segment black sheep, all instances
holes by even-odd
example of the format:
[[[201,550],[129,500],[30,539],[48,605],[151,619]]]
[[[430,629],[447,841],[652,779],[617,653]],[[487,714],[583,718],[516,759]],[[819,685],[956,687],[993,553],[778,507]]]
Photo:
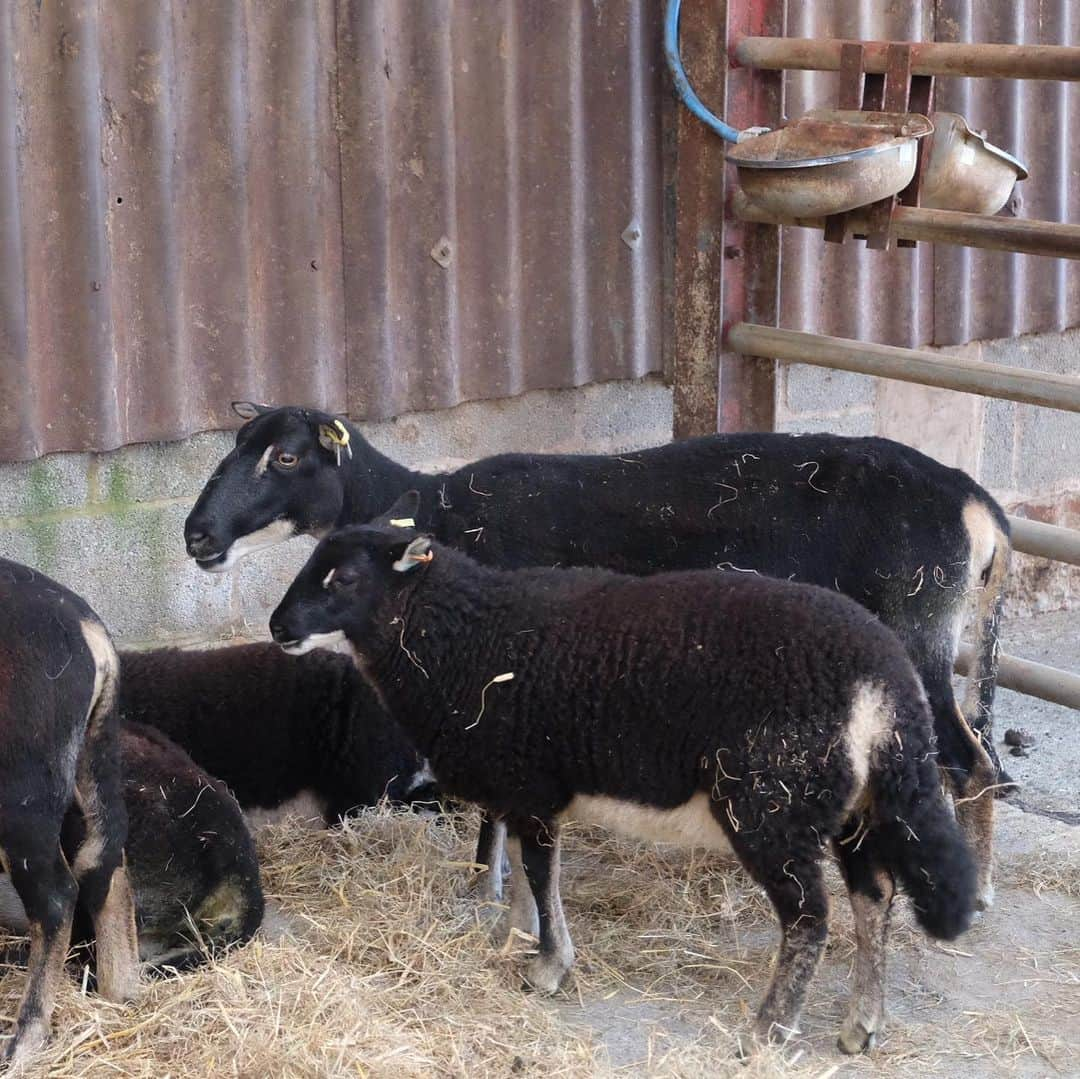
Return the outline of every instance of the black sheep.
[[[299,793],[310,792],[322,803],[327,824],[384,798],[397,802],[426,802],[435,797],[432,778],[401,728],[390,719],[349,658],[321,649],[298,660],[287,657],[273,644],[257,643],[204,650],[165,649],[121,652],[120,712],[123,719],[157,728],[184,749],[202,769],[227,783],[243,808],[275,809]]]
[[[577,819],[613,827],[639,837],[731,849],[771,898],[783,931],[778,961],[755,1027],[757,1036],[784,1036],[794,1030],[805,989],[826,941],[828,902],[821,873],[830,845],[840,861],[852,900],[858,938],[855,989],[839,1045],[851,1053],[869,1046],[882,1022],[884,943],[895,874],[911,897],[920,924],[933,936],[952,939],[969,925],[977,892],[974,864],[941,792],[930,710],[923,688],[900,643],[870,612],[832,591],[763,578],[699,572],[633,578],[595,570],[492,570],[393,522],[416,516],[405,498],[376,524],[343,528],[321,542],[271,618],[272,635],[287,650],[302,652],[312,640],[347,639],[394,715],[400,716],[448,792],[478,803],[506,822],[525,872],[538,913],[539,953],[529,964],[528,979],[539,990],[556,990],[574,958],[558,894],[559,821]],[[516,896],[512,908],[517,929],[533,930],[530,906]]]
[[[58,981],[66,954],[77,900],[92,922],[99,945],[99,988],[104,997],[119,1002],[137,995],[139,972],[133,897],[122,855],[128,824],[121,791],[116,708],[118,661],[108,630],[80,597],[34,569],[0,558],[0,859],[28,916],[30,938],[27,980],[13,1034],[2,1051],[6,1061],[20,1063],[47,1040]],[[61,846],[61,832],[66,812],[76,800],[85,818],[85,838],[69,863]]]
[[[294,407],[271,408],[246,402],[233,406],[247,422],[237,434],[236,447],[213,472],[184,526],[188,551],[205,570],[224,570],[245,554],[301,533],[323,535],[331,528],[369,520],[410,487],[420,491],[423,501],[418,527],[485,564],[504,568],[597,566],[637,575],[696,568],[788,578],[842,592],[877,614],[901,638],[927,690],[940,746],[940,761],[980,863],[980,893],[984,906],[991,902],[992,794],[999,767],[991,740],[990,714],[997,669],[997,626],[1010,549],[1007,519],[990,495],[963,472],[946,467],[907,446],[879,438],[770,434],[716,435],[619,455],[503,454],[440,475],[422,475],[378,453],[353,425],[322,412]],[[974,614],[976,661],[961,714],[953,693],[952,672],[962,624],[970,609]]]
[[[129,820],[126,856],[133,891],[140,958],[154,969],[188,970],[204,962],[209,951],[249,940],[261,923],[264,906],[255,847],[238,804],[225,785],[199,769],[189,757],[159,731],[137,724],[124,724],[119,731],[124,800]],[[7,876],[0,878],[0,925],[24,933],[28,928],[24,910]],[[85,823],[81,812],[73,807],[66,816],[61,841],[70,861],[85,840]],[[94,935],[84,918],[76,918],[75,940],[88,942]]]

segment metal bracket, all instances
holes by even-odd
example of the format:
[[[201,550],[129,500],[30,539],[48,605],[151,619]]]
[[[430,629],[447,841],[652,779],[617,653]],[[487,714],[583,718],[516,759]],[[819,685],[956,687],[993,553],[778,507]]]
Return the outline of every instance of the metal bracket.
[[[934,81],[932,76],[912,75],[913,46],[909,43],[890,43],[886,53],[886,71],[882,74],[866,73],[866,46],[859,42],[842,42],[840,55],[838,105],[841,109],[859,109],[864,111],[913,112],[928,116],[932,103]],[[869,226],[866,233],[855,234],[854,239],[865,239],[869,249],[886,250],[890,247],[890,224],[895,205],[917,206],[927,153],[928,140],[918,140],[916,170],[912,181],[899,195],[883,199],[869,207],[865,216]],[[844,213],[827,217],[823,236],[827,242],[842,243],[846,235],[848,214]],[[917,245],[913,240],[899,239],[897,247],[913,248]]]

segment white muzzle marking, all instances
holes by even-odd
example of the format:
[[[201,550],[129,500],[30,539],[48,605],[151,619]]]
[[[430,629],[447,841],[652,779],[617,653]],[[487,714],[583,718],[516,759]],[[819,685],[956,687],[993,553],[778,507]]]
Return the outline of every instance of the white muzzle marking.
[[[236,539],[227,549],[223,560],[215,564],[200,566],[206,571],[218,573],[225,572],[233,567],[240,559],[257,551],[274,546],[293,537],[297,531],[293,522],[283,519],[278,519],[260,529]]]
[[[299,656],[318,648],[331,649],[346,642],[345,634],[340,629],[326,633],[320,633],[312,634],[297,642],[281,645],[282,649],[290,655]]]

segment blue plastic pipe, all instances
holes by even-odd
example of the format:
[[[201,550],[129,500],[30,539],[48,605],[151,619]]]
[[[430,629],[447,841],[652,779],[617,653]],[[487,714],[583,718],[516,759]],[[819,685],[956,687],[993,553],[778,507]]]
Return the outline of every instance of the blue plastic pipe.
[[[681,0],[668,0],[664,30],[664,47],[667,63],[673,77],[676,90],[681,100],[694,115],[725,140],[733,143],[738,141],[739,132],[712,113],[699,98],[690,83],[681,60],[679,44],[679,28]]]

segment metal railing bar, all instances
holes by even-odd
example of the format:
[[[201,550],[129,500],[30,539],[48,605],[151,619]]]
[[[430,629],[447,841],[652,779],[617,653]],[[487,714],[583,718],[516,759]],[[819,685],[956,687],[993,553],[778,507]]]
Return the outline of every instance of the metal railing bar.
[[[893,238],[936,243],[944,243],[990,250],[1000,250],[1040,256],[1080,259],[1080,225],[984,215],[898,205],[893,210],[888,231]],[[733,208],[738,219],[748,222],[825,229],[825,218],[776,217],[759,208],[741,190],[735,193]],[[849,212],[845,222],[848,233],[864,235],[874,230],[866,209]]]
[[[1080,378],[1056,373],[1024,371],[953,355],[939,355],[935,353],[740,322],[731,327],[728,334],[728,347],[741,354],[850,371],[1076,412],[1080,412]]]
[[[1009,516],[1013,550],[1027,554],[1077,566],[1080,566],[1080,532],[1072,529],[1048,524],[1014,516]]]
[[[998,686],[1080,711],[1080,675],[1065,671],[1032,661],[1005,654],[999,656]],[[961,642],[954,669],[958,674],[967,675],[973,663],[974,649],[968,642]]]
[[[969,43],[903,42],[911,47],[911,75],[938,76],[955,76],[1080,81],[1080,48],[1064,46]],[[740,65],[772,70],[802,70],[835,71],[840,70],[842,40],[747,36],[740,41],[735,50],[735,57]],[[860,43],[864,46],[864,70],[870,73],[884,73],[887,69],[887,52],[890,42],[869,41]]]

